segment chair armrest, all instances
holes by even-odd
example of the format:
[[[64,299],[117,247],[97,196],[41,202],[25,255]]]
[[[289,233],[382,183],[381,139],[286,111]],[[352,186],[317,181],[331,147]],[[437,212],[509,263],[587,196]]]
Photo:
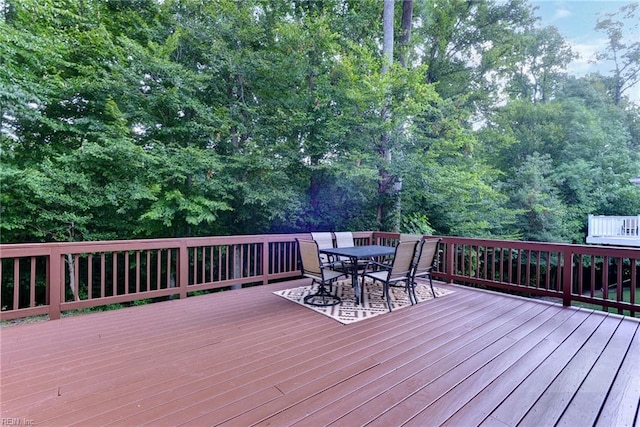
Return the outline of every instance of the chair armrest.
[[[367,264],[363,272],[365,275],[369,268],[369,266],[373,266],[375,268],[377,267],[378,270],[384,269],[385,270],[391,270],[393,266],[388,264],[382,263],[375,261],[372,258]],[[376,270],[371,270],[374,271]]]
[[[322,268],[330,268],[337,264],[342,264],[342,261],[334,261],[330,262],[323,263],[319,266]]]

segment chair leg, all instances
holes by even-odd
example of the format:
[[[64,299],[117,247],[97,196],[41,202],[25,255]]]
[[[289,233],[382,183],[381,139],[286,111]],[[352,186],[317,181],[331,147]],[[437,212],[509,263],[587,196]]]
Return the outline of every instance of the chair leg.
[[[430,286],[431,288],[434,299],[435,298],[437,297],[434,290],[432,277],[430,273],[429,275]]]
[[[386,296],[386,299],[389,311],[390,312],[392,312],[391,302],[389,285],[388,282],[385,282],[383,288],[383,294],[387,295]]]
[[[407,289],[412,306],[413,305],[418,303],[417,298],[415,291],[416,284],[414,280],[410,279],[408,282]]]
[[[303,300],[306,304],[320,307],[337,305],[341,303],[341,298],[335,295],[328,291],[323,282],[319,282],[319,286],[316,293],[305,296]]]

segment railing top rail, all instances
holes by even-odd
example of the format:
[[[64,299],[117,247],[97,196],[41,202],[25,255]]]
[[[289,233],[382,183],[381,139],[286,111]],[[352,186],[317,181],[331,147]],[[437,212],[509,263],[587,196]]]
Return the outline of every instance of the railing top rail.
[[[562,243],[504,240],[484,238],[458,237],[456,236],[432,236],[443,239],[443,243],[465,244],[479,246],[490,246],[508,249],[523,249],[556,252],[570,252],[580,254],[600,256],[613,255],[632,258],[640,258],[640,249],[631,247],[617,246],[602,246],[594,245]],[[396,238],[400,237],[400,233],[382,232],[374,233],[379,237]]]
[[[271,242],[293,241],[297,238],[310,238],[310,233],[283,233],[279,234],[240,235],[226,236],[189,237],[175,238],[143,239],[99,241],[65,242],[26,243],[14,244],[0,244],[0,257],[13,257],[49,255],[53,252],[66,253],[106,252],[117,251],[155,249],[169,249],[178,248],[183,245],[190,247],[223,244],[237,244]],[[354,236],[361,237],[373,234],[371,232],[354,232]]]
[[[221,244],[236,244],[281,241],[293,241],[297,238],[309,237],[309,233],[220,236],[152,239],[122,240],[109,241],[77,242],[28,243],[22,244],[0,244],[0,257],[10,257],[50,255],[53,251],[61,253],[105,252],[114,251],[177,248],[183,245],[190,247]],[[445,236],[433,236],[442,238],[444,242],[462,244],[491,246],[509,249],[525,249],[558,252],[565,251],[589,255],[610,255],[614,253],[619,256],[635,258],[640,257],[640,249],[629,247],[585,245],[562,243],[538,242]],[[354,236],[361,237],[373,234],[380,237],[397,238],[400,234],[387,232],[355,232]]]

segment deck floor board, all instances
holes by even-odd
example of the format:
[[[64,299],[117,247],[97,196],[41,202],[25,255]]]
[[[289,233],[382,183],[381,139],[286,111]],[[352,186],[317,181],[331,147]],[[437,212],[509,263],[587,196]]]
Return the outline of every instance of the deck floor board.
[[[307,280],[298,280],[128,308],[0,329],[0,400],[3,419],[19,419],[26,423],[54,426],[89,425],[147,426],[257,425],[340,426],[367,425],[524,425],[583,424],[620,425],[638,423],[640,331],[638,319],[560,306],[541,301],[452,285],[436,284],[454,290],[452,294],[347,326],[273,294],[275,290],[299,286]]]

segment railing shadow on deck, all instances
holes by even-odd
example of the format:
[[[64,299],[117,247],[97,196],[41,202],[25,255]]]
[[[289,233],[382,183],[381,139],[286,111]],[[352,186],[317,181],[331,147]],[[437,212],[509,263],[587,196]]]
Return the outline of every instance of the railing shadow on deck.
[[[48,314],[50,319],[59,319],[64,311],[114,304],[175,297],[184,298],[200,292],[246,286],[265,285],[271,282],[300,277],[296,238],[310,238],[310,233],[282,234],[143,240],[0,245],[0,269],[2,300],[1,320]],[[638,292],[640,269],[640,250],[631,248],[494,240],[443,236],[434,277],[447,282],[478,286],[530,296],[556,298],[565,305],[588,304],[597,308],[635,317],[640,316],[640,296]],[[356,245],[372,243],[394,245],[399,241],[400,234],[363,231],[354,233]]]

